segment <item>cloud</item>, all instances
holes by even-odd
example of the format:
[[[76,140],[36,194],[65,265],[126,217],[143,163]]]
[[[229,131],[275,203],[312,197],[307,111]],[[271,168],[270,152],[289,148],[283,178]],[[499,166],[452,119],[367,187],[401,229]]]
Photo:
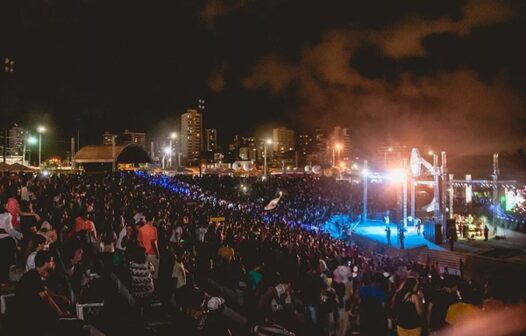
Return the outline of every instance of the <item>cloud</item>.
[[[379,79],[370,79],[357,72],[350,64],[350,60],[362,44],[366,33],[335,30],[327,33],[318,44],[305,47],[298,64],[289,64],[272,55],[266,57],[252,69],[252,73],[242,81],[246,88],[253,90],[265,89],[278,96],[295,92],[298,100],[298,121],[306,128],[311,129],[322,126],[329,127],[340,125],[350,128],[357,147],[372,150],[385,141],[396,141],[411,146],[433,145],[437,148],[464,153],[484,153],[496,150],[517,148],[524,137],[520,126],[524,121],[524,101],[498,79],[484,83],[476,73],[462,69],[425,76],[403,73],[394,83]]]
[[[217,93],[219,93],[223,91],[226,85],[226,82],[224,76],[225,68],[224,66],[217,70],[209,77],[208,82],[208,86],[212,92]]]
[[[433,34],[452,33],[461,36],[465,36],[474,28],[493,25],[507,20],[514,16],[511,8],[505,2],[477,0],[472,0],[465,5],[462,19],[456,21],[448,17],[443,17],[433,20],[426,20],[422,18],[413,16],[408,18],[399,24],[380,32],[370,32],[369,37],[374,43],[379,45],[385,54],[390,57],[395,59],[411,57],[421,57],[425,55],[426,51],[422,45],[422,41],[425,37]]]
[[[256,65],[253,67],[252,75],[243,79],[242,84],[247,88],[252,89],[265,88],[269,89],[271,93],[276,94],[282,93],[284,89],[290,86],[292,82],[296,81],[300,76],[300,71],[299,67],[290,65],[283,62],[275,55],[269,55]]]

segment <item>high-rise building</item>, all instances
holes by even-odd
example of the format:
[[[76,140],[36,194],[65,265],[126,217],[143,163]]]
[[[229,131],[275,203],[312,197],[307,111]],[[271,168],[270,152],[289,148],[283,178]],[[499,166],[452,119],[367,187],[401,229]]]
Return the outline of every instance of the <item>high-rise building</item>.
[[[330,146],[336,148],[337,144],[341,146],[340,153],[340,159],[346,161],[351,159],[351,144],[350,133],[348,128],[344,128],[337,126],[333,128],[330,136],[331,142]]]
[[[199,159],[203,141],[202,142],[203,130],[202,113],[195,109],[188,109],[187,112],[181,115],[181,138],[180,147],[182,155],[187,161],[194,161]]]
[[[205,145],[206,143],[205,149],[210,152],[215,152],[217,148],[217,130],[215,129],[206,129],[206,138]]]
[[[8,138],[8,155],[17,156],[22,155],[24,143],[29,133],[27,129],[19,126],[18,124],[14,124],[14,126],[9,129]]]
[[[305,134],[300,134],[298,138],[298,146],[299,154],[302,156],[306,156],[313,153],[316,149],[315,137],[313,134],[309,133],[303,133]]]
[[[272,144],[274,153],[284,154],[289,152],[294,151],[295,145],[295,140],[294,131],[288,129],[284,127],[274,128],[273,131]]]
[[[298,158],[301,164],[306,164],[309,160],[307,158],[316,152],[315,134],[311,133],[304,133],[299,135],[297,140],[298,150]]]

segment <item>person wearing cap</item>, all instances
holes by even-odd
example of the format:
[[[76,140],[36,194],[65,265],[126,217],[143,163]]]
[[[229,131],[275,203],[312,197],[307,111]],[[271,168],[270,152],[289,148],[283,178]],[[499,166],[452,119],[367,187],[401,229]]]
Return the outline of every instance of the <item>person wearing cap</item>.
[[[223,298],[213,296],[209,299],[206,304],[207,310],[206,314],[202,316],[198,324],[197,330],[198,328],[199,335],[208,336],[230,336],[231,334],[226,322],[223,314],[225,302]]]

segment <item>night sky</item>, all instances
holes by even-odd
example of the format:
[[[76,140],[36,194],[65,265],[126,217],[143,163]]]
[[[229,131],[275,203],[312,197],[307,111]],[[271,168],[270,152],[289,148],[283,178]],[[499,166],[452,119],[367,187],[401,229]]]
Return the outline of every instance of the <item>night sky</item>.
[[[172,130],[181,113],[197,104],[199,98],[206,99],[205,127],[218,129],[220,140],[225,145],[234,133],[263,136],[271,126],[282,125],[302,130],[339,125],[350,128],[354,144],[365,151],[387,141],[396,141],[412,146],[433,145],[437,148],[459,153],[486,153],[496,150],[514,151],[523,146],[526,133],[526,1],[412,1],[208,0],[133,1],[127,0],[1,0],[0,5],[0,56],[15,58],[15,72],[9,76],[1,72],[1,124],[19,122],[30,128],[42,122],[50,127],[49,141],[54,149],[68,148],[67,139],[80,128],[82,144],[98,142],[104,130],[121,131],[125,128],[153,133]]]

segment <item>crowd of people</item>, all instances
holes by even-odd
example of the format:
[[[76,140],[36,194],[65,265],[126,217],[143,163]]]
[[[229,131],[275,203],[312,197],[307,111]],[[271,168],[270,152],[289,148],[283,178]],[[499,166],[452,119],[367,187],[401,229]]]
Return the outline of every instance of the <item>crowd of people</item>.
[[[359,214],[360,205],[346,186],[330,178],[310,177],[295,178],[273,177],[267,181],[211,176],[201,178],[153,176],[143,172],[105,175],[57,175],[42,177],[31,174],[8,174],[0,176],[0,282],[8,289],[16,268],[25,272],[16,284],[14,300],[1,320],[2,329],[13,335],[72,335],[82,324],[75,316],[75,303],[104,302],[104,308],[93,324],[108,335],[147,334],[149,320],[153,318],[168,321],[173,329],[183,335],[350,335],[352,331],[365,335],[424,335],[504,307],[512,307],[523,302],[524,295],[510,280],[501,278],[471,279],[453,276],[430,260],[424,265],[405,258],[382,256],[345,240],[336,239],[315,230],[306,230],[304,225],[320,226],[336,213]],[[280,201],[272,210],[263,210],[266,204],[278,196]],[[161,310],[152,309],[152,302],[161,302]]]

